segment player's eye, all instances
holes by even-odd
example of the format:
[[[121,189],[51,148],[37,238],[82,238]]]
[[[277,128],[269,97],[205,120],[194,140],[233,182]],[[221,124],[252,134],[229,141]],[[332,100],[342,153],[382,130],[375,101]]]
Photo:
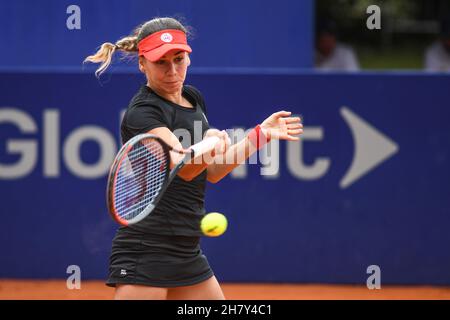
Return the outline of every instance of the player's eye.
[[[157,63],[155,64],[162,65],[165,63],[165,60],[159,60],[155,62]]]

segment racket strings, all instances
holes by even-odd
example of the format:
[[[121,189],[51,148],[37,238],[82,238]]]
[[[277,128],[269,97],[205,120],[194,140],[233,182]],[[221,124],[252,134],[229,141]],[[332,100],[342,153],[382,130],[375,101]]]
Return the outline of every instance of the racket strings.
[[[122,171],[129,172],[118,177],[118,183],[124,184],[123,189],[127,184],[126,192],[122,192],[116,197],[116,201],[123,199],[130,196],[131,194],[136,193],[146,188],[146,186],[142,184],[146,182],[143,177],[147,176],[143,173],[146,171],[143,169],[139,170],[125,169]],[[146,175],[151,176],[156,177],[161,169],[155,167],[149,170],[151,171]],[[125,159],[124,161],[129,165],[129,160]],[[154,189],[152,194],[157,192],[156,188]],[[161,177],[164,178],[164,175]],[[130,170],[132,173],[130,174]],[[153,190],[148,190],[151,191]]]
[[[168,162],[163,148],[159,142],[153,139],[145,139],[134,145],[123,158],[120,165],[116,180],[114,194],[114,200],[116,212],[121,219],[130,220],[139,215],[158,195],[164,182],[167,173],[166,169]]]
[[[145,151],[140,150],[134,152],[128,156],[128,166],[123,170],[125,179],[117,181],[122,185],[123,192],[118,188],[116,193],[121,194],[117,198],[117,204],[116,208],[120,216],[125,219],[131,219],[140,214],[157,195],[165,176],[164,169],[164,163],[155,159],[154,154],[155,150],[151,150],[151,156]]]

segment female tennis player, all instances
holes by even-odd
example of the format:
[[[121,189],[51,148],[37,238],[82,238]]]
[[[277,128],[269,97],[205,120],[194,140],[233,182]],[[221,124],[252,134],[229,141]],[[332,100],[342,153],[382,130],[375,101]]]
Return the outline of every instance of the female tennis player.
[[[107,285],[115,287],[115,299],[224,299],[223,292],[200,247],[200,220],[205,215],[204,202],[206,180],[215,184],[240,164],[237,159],[246,159],[271,139],[296,140],[303,131],[299,117],[290,117],[290,112],[280,111],[273,114],[251,131],[246,138],[231,146],[227,132],[208,128],[206,105],[201,93],[195,88],[184,83],[190,60],[191,49],[187,42],[187,28],[174,18],[155,18],[136,28],[133,34],[114,43],[104,43],[94,55],[87,57],[86,62],[101,63],[95,74],[100,75],[110,65],[113,54],[117,51],[138,55],[139,70],[146,75],[146,84],[141,87],[131,100],[121,123],[121,138],[124,143],[134,136],[143,133],[149,133],[157,135],[171,146],[179,149],[201,141],[195,141],[194,123],[201,123],[200,139],[214,136],[219,137],[213,157],[222,157],[222,161],[200,161],[186,164],[170,184],[152,213],[137,224],[119,228],[113,240]],[[175,131],[187,130],[192,141],[181,141]],[[223,161],[226,157],[237,161]],[[173,155],[171,161],[176,162]]]

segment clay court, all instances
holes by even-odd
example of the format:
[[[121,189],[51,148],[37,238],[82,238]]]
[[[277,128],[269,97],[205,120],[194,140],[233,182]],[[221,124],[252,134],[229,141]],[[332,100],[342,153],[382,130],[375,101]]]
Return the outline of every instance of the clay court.
[[[221,285],[227,299],[232,300],[324,300],[378,300],[382,299],[393,300],[450,300],[450,287],[414,286],[385,286],[378,290],[370,290],[363,286],[343,285],[289,284],[241,284],[227,283]],[[67,290],[65,280],[48,280],[44,281],[32,280],[14,280],[2,279],[0,283],[0,299],[47,300],[107,300],[113,298],[114,289],[107,287],[100,281],[83,281],[79,290]]]

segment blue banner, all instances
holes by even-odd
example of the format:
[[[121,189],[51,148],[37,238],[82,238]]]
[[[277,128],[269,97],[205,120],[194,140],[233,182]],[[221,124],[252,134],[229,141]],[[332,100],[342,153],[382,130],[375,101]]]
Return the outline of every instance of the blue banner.
[[[0,52],[0,70],[79,70],[85,57],[93,53],[105,42],[115,42],[121,38],[130,34],[139,25],[155,17],[169,16],[181,19],[191,30],[190,43],[193,50],[191,57],[193,66],[199,70],[215,68],[223,69],[236,68],[307,68],[313,65],[313,0],[294,1],[290,0],[282,0],[275,3],[268,0],[230,0],[226,1],[192,0],[165,1],[161,0],[134,0],[130,1],[112,0],[79,0],[75,2],[66,0],[40,0],[38,6],[27,0],[0,1],[0,38],[8,49]],[[134,63],[120,63],[120,59],[116,59],[115,70],[137,70]]]
[[[229,228],[222,237],[202,239],[203,247],[219,281],[365,283],[370,265],[380,267],[382,283],[409,284],[450,284],[450,232],[450,199],[448,195],[450,183],[449,75],[396,74],[328,75],[303,73],[294,75],[190,75],[187,82],[196,86],[205,95],[210,125],[219,128],[248,128],[262,121],[273,112],[284,109],[303,116],[305,131],[300,142],[280,143],[267,166],[247,165],[236,169],[234,173],[218,183],[207,186],[207,211],[219,211],[229,218]],[[119,146],[119,126],[121,113],[145,78],[138,74],[114,74],[102,83],[91,74],[24,74],[0,73],[0,182],[2,230],[1,237],[0,277],[41,278],[65,278],[68,265],[80,265],[82,279],[106,277],[111,242],[116,226],[107,213],[104,198],[108,166]]]

